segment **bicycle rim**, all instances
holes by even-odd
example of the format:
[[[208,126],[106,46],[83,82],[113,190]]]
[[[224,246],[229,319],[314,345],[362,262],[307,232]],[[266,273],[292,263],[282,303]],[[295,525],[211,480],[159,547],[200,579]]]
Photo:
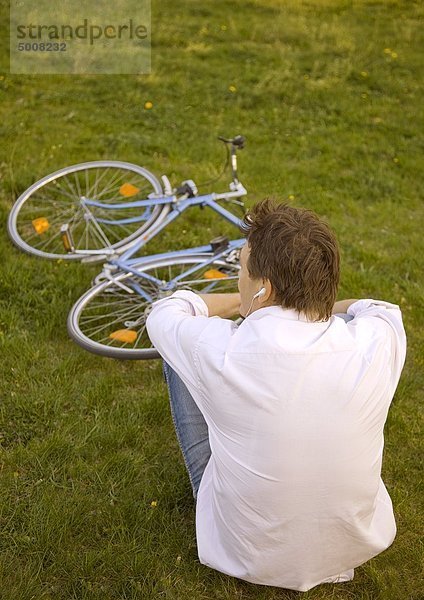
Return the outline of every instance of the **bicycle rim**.
[[[114,161],[96,161],[70,166],[48,175],[32,185],[18,198],[9,215],[8,226],[9,235],[16,246],[28,253],[44,258],[55,259],[80,260],[88,256],[104,261],[105,255],[100,254],[102,250],[120,253],[132,246],[140,236],[165,216],[169,209],[168,205],[159,205],[152,208],[103,208],[86,205],[80,199],[84,197],[108,205],[147,199],[150,193],[162,195],[161,185],[154,175],[142,167],[129,163]],[[68,241],[72,242],[75,251],[68,251],[63,242],[61,229],[64,225],[69,227]]]
[[[182,255],[178,257],[157,259],[150,262],[143,261],[137,268],[164,282],[169,282],[198,263],[198,267],[195,272],[183,277],[172,291],[165,291],[152,283],[130,274],[121,274],[112,282],[108,281],[100,283],[89,290],[76,302],[68,317],[68,331],[73,340],[88,351],[108,357],[122,359],[147,359],[160,358],[159,353],[153,348],[146,331],[145,320],[151,304],[136,293],[130,293],[119,284],[131,288],[136,284],[142,285],[143,289],[149,293],[154,301],[179,289],[189,289],[196,292],[237,292],[237,285],[239,264],[228,263],[223,259],[216,260],[206,265],[202,264],[211,254],[205,253],[193,256]]]

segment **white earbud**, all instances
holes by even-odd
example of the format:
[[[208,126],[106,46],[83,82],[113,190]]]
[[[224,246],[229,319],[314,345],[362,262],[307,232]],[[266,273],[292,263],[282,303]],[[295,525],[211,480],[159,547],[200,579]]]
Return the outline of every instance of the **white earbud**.
[[[266,292],[266,290],[263,286],[253,297],[252,300],[264,296]]]
[[[255,299],[264,296],[266,293],[266,291],[265,287],[262,287],[252,298],[249,308],[245,315],[245,318],[249,315],[252,309],[253,305]]]

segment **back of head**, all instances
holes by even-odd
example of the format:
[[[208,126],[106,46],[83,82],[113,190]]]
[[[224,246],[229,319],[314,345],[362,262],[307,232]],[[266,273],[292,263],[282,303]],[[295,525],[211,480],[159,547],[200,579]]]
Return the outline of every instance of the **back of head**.
[[[337,294],[340,264],[338,245],[334,234],[326,223],[311,211],[294,207],[269,199],[265,199],[254,206],[245,216],[242,229],[246,235],[250,253],[247,265],[250,277],[257,279],[268,279],[272,284],[275,303],[287,308],[303,312],[308,319],[316,321],[327,320],[330,316]]]

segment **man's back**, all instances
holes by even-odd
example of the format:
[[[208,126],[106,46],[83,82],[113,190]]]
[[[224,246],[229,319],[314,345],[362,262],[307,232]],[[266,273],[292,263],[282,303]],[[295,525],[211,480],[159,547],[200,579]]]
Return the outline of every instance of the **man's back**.
[[[325,322],[309,322],[300,318],[299,313],[273,306],[257,310],[237,328],[231,321],[206,318],[207,310],[200,299],[192,293],[181,293],[157,305],[149,319],[149,334],[161,353],[186,383],[208,424],[211,458],[203,475],[197,499],[197,536],[200,561],[224,572],[253,582],[305,590],[329,578],[336,578],[380,552],[391,543],[396,532],[391,501],[380,479],[384,422],[403,365],[405,344],[400,312],[393,305],[377,306],[370,301],[357,302],[352,307],[353,320],[347,324],[336,316]]]

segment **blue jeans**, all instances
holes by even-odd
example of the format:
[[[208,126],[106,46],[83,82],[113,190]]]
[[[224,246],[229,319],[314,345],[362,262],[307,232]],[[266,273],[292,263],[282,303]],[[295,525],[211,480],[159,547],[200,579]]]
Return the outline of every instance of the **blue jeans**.
[[[170,400],[171,412],[177,436],[191,484],[194,498],[196,498],[202,476],[211,455],[209,443],[208,428],[205,420],[187,388],[180,378],[165,361],[163,365],[165,379],[168,386]]]
[[[335,313],[335,317],[336,316],[343,319],[346,322],[348,322],[352,320],[353,318],[353,316],[349,315],[346,313]]]

